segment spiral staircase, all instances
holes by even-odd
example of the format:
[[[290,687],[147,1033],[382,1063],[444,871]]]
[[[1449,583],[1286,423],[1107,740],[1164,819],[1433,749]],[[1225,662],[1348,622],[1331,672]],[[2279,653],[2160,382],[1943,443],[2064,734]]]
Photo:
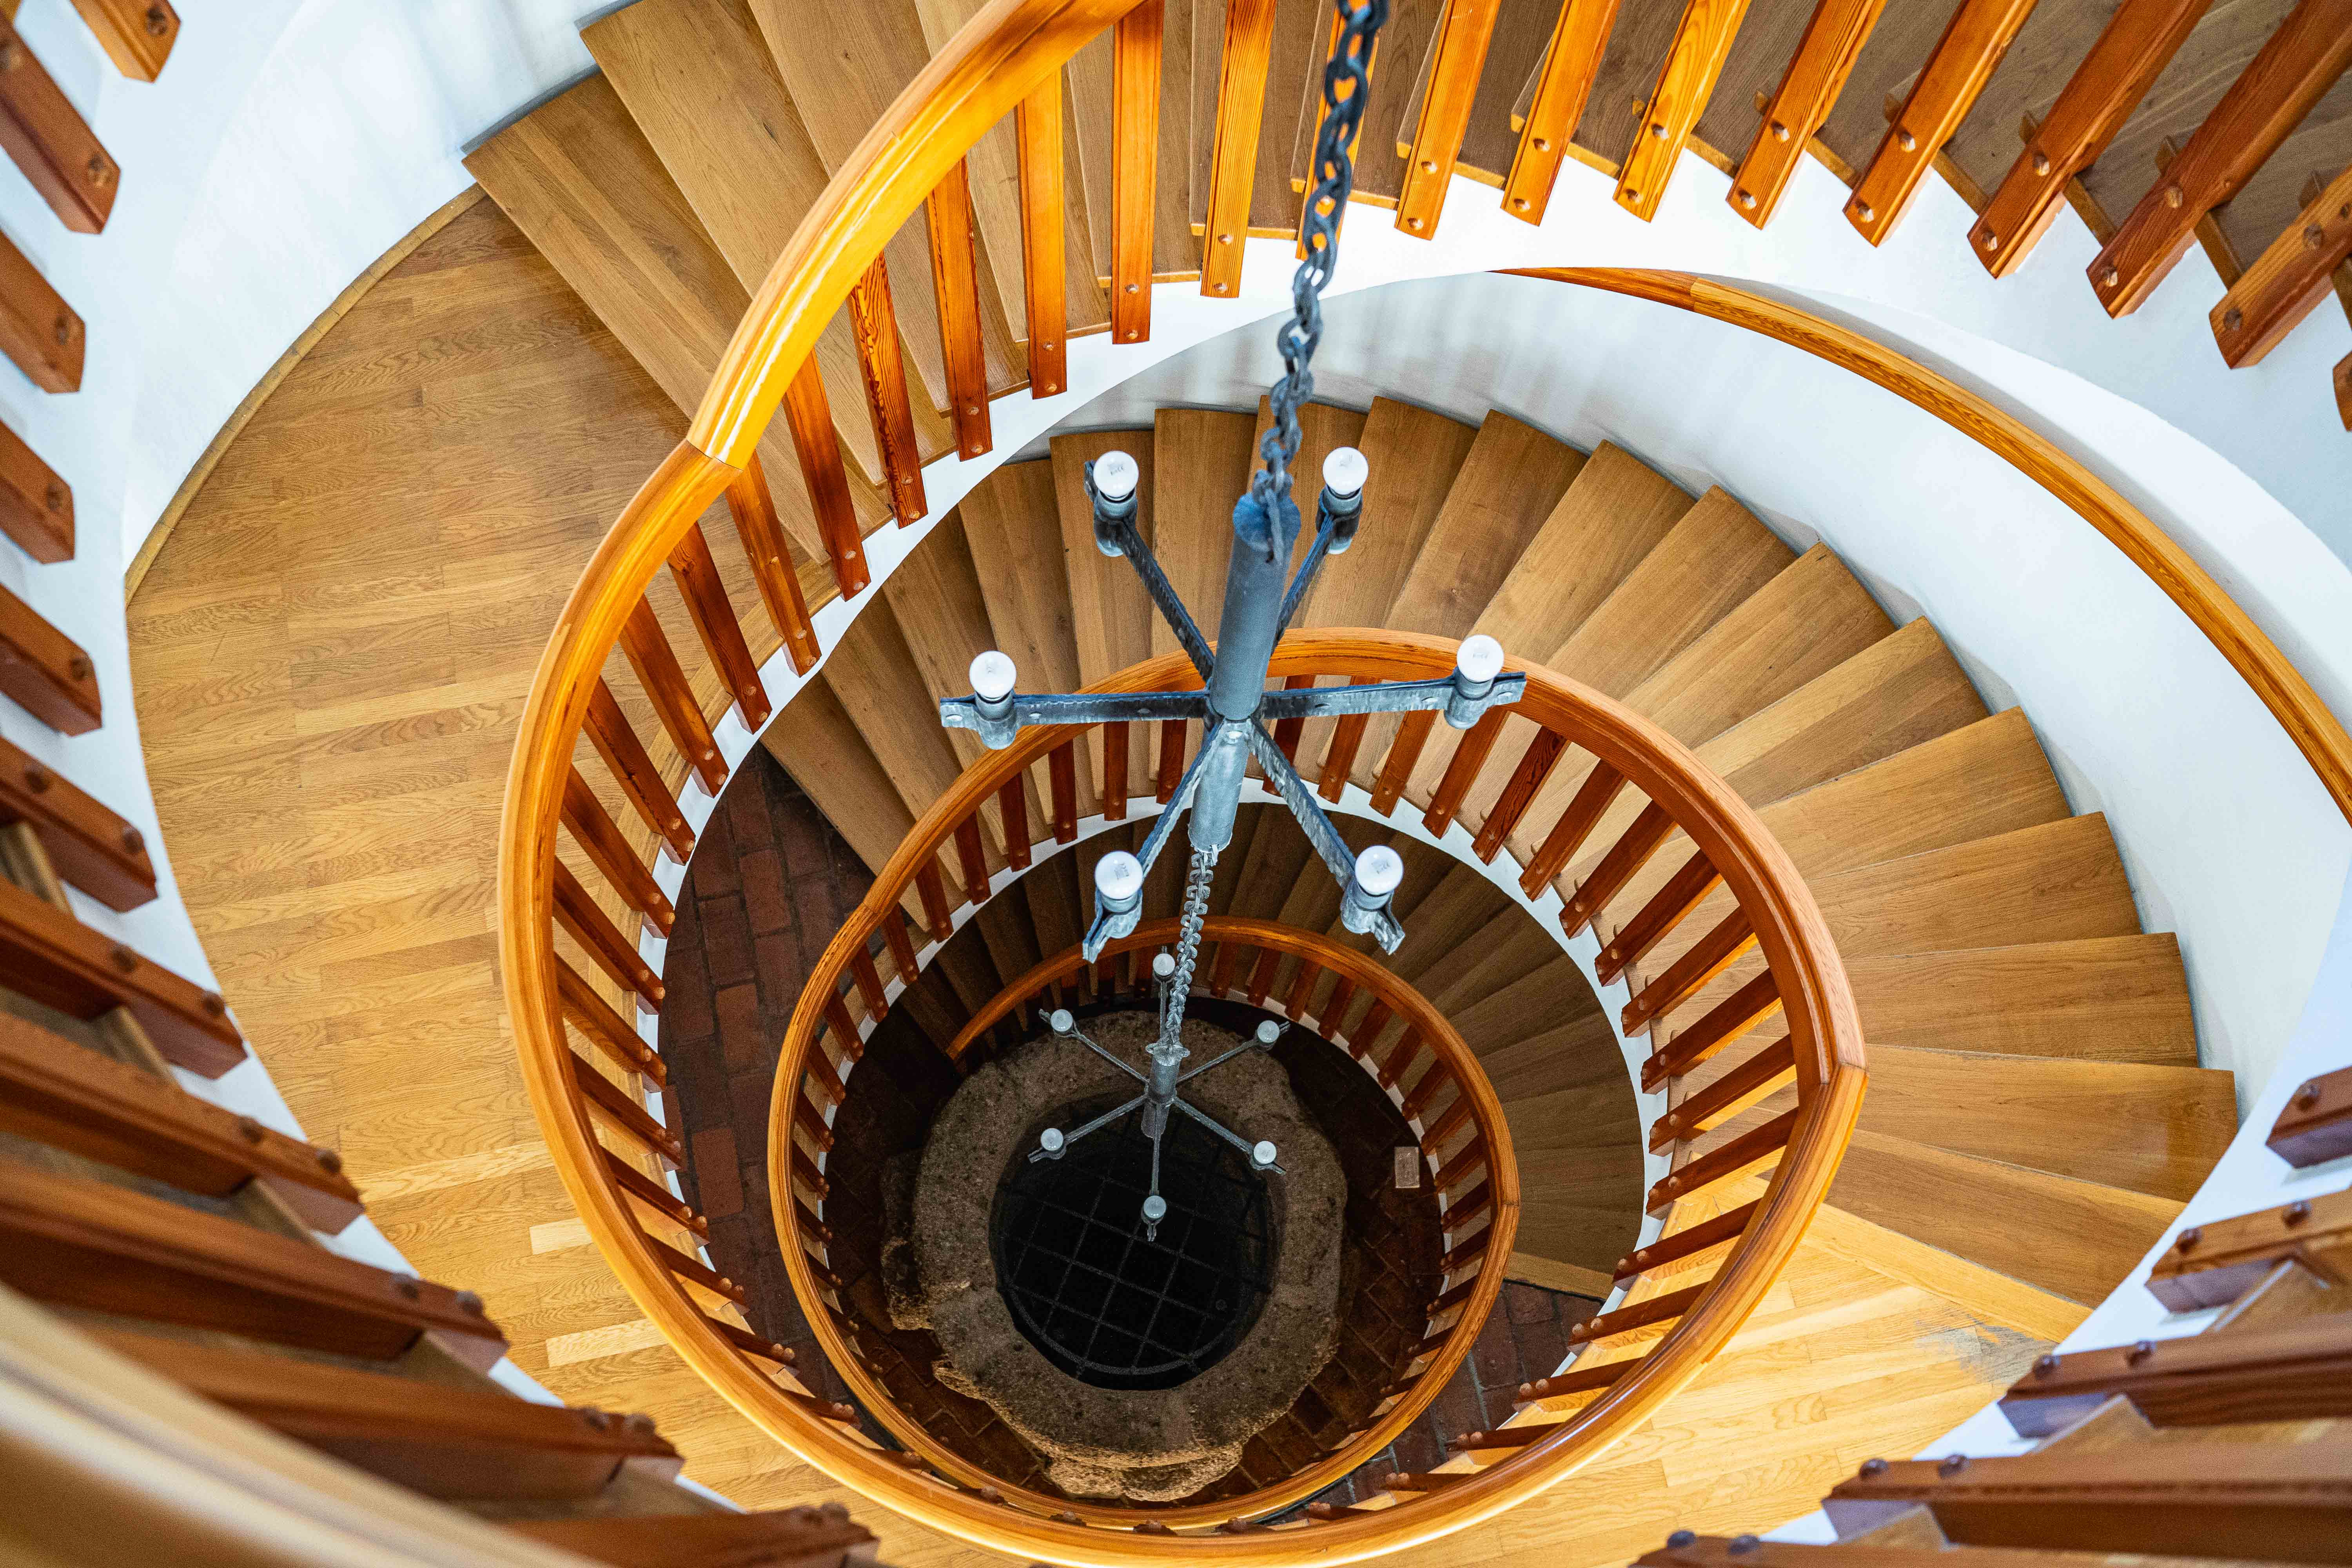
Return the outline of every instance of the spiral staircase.
[[[375,478],[416,483],[417,518],[337,542],[333,582],[194,531],[133,617],[160,797],[200,920],[218,920],[257,1012],[284,1005],[297,1098],[379,1138],[394,1178],[370,1195],[404,1247],[462,1250],[496,1226],[529,1232],[528,1279],[486,1278],[483,1300],[376,1271],[346,1286],[400,1328],[400,1373],[463,1390],[489,1455],[583,1449],[561,1505],[467,1494],[434,1468],[448,1428],[331,1429],[359,1370],[285,1371],[235,1355],[255,1336],[235,1314],[59,1284],[33,1292],[173,1384],[505,1528],[384,1548],[554,1561],[834,1563],[871,1555],[871,1538],[813,1502],[850,1495],[885,1552],[908,1564],[976,1550],[1091,1563],[1622,1559],[1803,1511],[1862,1456],[1908,1453],[2048,1362],[2172,1226],[2236,1128],[2231,1075],[2200,1067],[2189,983],[2175,939],[2146,930],[2115,837],[2078,814],[2029,715],[1987,702],[1927,619],[1898,623],[1825,544],[1801,548],[1720,487],[1611,442],[1586,451],[1495,407],[1475,423],[1381,396],[1307,406],[1299,471],[1360,448],[1367,526],[1307,604],[1273,673],[1292,687],[1438,675],[1473,634],[1496,637],[1529,678],[1529,700],[1462,731],[1423,721],[1311,720],[1278,732],[1353,847],[1400,852],[1408,938],[1379,955],[1339,923],[1339,893],[1261,788],[1213,905],[1208,1004],[1280,1016],[1333,1043],[1397,1117],[1443,1237],[1402,1328],[1293,1418],[1307,1441],[1258,1446],[1231,1479],[1171,1503],[1072,1494],[1021,1458],[926,1432],[935,1374],[845,1289],[844,1109],[912,1054],[934,1079],[1033,1036],[1052,1004],[1122,1006],[1145,990],[1139,960],[1176,912],[1172,857],[1146,889],[1143,933],[1097,965],[1076,954],[1079,892],[1166,805],[1195,736],[1181,724],[1070,726],[988,753],[937,717],[981,647],[1013,653],[1025,687],[1145,690],[1192,678],[1138,584],[1093,549],[1084,468],[1114,447],[1144,473],[1139,525],[1181,591],[1211,606],[1265,408],[1161,407],[1147,427],[1048,429],[1032,405],[1116,380],[1118,345],[1148,343],[1171,288],[1264,300],[1242,261],[1291,237],[1320,110],[1309,91],[1326,46],[1317,7],[1004,0],[851,6],[816,26],[777,0],[642,0],[583,28],[600,70],[484,134],[468,157],[496,211],[458,205],[394,272],[371,331],[330,339],[285,427],[397,432]],[[2111,314],[2147,299],[2183,248],[2264,251],[2226,271],[2212,331],[2231,363],[2252,363],[2325,298],[2341,180],[2285,198],[2270,157],[2352,59],[2352,20],[2322,2],[2199,29],[2200,5],[1401,6],[1369,89],[1358,225],[1428,237],[1462,190],[1542,217],[1557,181],[1598,171],[1646,218],[1685,149],[1724,168],[1734,209],[1760,227],[1788,194],[1802,149],[1853,186],[1850,223],[1884,239],[1930,172],[1969,194],[1970,165],[2007,166],[1970,241],[1999,278],[2050,227],[2131,199],[2088,278]],[[670,937],[723,793],[764,746],[870,876],[817,951],[772,1052],[767,1148],[747,1157],[806,1343],[713,1263],[707,1164],[666,1051]],[[1893,390],[2042,482],[2170,594],[2260,695],[2339,800],[2352,799],[2340,725],[2226,594],[2126,499],[1995,404],[1843,328],[1759,294],[1667,272],[1542,272],[1549,286],[1659,300],[1763,333]],[[1600,1302],[1549,1373],[1427,1468],[1379,1474],[1398,1434],[1433,1407],[1515,1280],[1579,1289]],[[2168,61],[2231,79],[2149,186],[2098,164]],[[267,852],[232,795],[257,722],[296,753],[281,765],[354,794]],[[449,1335],[508,1347],[549,1384],[650,1414],[519,1431]],[[446,1142],[420,1079],[361,1058],[403,1030],[424,1072],[503,988],[499,1067],[469,1064],[457,1097],[483,1108]],[[321,684],[263,720],[221,651],[257,647],[289,595],[320,595],[313,640],[288,657]],[[105,1229],[59,1183],[94,1180],[157,1200],[73,1135],[9,1130],[65,1149],[18,1181],[27,1235],[61,1215]],[[2016,152],[1963,130],[2013,39],[2045,110]],[[497,535],[468,573],[443,555],[519,487],[579,500],[558,527]],[[549,433],[526,483],[446,420],[528,404]],[[729,1524],[666,1477],[682,1456],[739,1501],[779,1507]],[[37,1020],[92,1053],[170,1079],[151,1047]],[[12,882],[72,914],[45,853],[16,844]],[[402,924],[317,926],[318,894],[398,909]],[[282,497],[310,478],[230,468],[237,495]],[[618,479],[651,472],[579,573]],[[231,1218],[308,1240],[257,1194]],[[462,868],[429,851],[459,822],[479,841]],[[109,1390],[188,1418],[152,1380]],[[527,704],[515,671],[553,624]],[[407,1036],[419,994],[451,1017]]]

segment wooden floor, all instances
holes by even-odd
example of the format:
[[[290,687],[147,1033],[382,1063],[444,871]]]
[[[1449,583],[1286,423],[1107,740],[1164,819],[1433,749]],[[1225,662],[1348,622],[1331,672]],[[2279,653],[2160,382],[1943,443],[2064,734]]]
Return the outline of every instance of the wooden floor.
[[[495,963],[493,836],[514,734],[533,666],[566,591],[621,504],[683,431],[683,418],[489,203],[455,220],[371,291],[291,374],[231,447],[161,554],[131,609],[139,714],[165,838],[184,896],[242,1025],[314,1140],[341,1147],[379,1223],[426,1276],[482,1291],[520,1365],[570,1400],[652,1414],[688,1459],[688,1475],[754,1507],[843,1495],[710,1394],[654,1334],[586,1242],[537,1132],[513,1058]],[[1657,1546],[1673,1527],[1729,1532],[1796,1516],[1864,1457],[1907,1455],[1975,1409],[2082,1312],[1856,1220],[1825,1221],[1746,1333],[1669,1412],[1580,1476],[1496,1521],[1410,1554],[1416,1563],[1609,1564]],[[849,1499],[896,1563],[994,1561]]]

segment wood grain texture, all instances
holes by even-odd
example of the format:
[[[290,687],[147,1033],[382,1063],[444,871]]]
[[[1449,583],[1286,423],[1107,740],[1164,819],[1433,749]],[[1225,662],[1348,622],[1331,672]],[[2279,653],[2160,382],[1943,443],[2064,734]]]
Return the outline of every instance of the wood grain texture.
[[[1277,0],[1226,0],[1211,126],[1195,130],[1211,137],[1207,157],[1201,292],[1212,296],[1237,293],[1255,186],[1269,68],[1278,6]]]
[[[102,704],[94,666],[84,650],[16,595],[0,588],[0,693],[51,729],[67,735],[86,733],[100,727]]]
[[[1570,135],[1583,117],[1622,0],[1564,0],[1526,112],[1522,117],[1521,137],[1504,183],[1504,211],[1524,221],[1540,223],[1567,151]]]
[[[12,243],[0,237],[0,350],[39,388],[51,393],[71,393],[80,386],[86,350],[86,331],[81,317],[64,301],[31,261]]]
[[[46,563],[72,559],[75,544],[73,497],[68,487],[11,430],[0,425],[0,531],[35,560]]]
[[[2211,327],[2225,361],[2236,369],[2257,363],[2332,291],[2337,270],[2352,254],[2352,169],[2348,169],[2315,195],[2296,219],[2251,265],[2210,313]]]
[[[2037,0],[1962,0],[1862,175],[1844,210],[1851,224],[1874,245],[1882,243],[1900,219],[1941,149],[1951,140],[2035,5]]]
[[[1615,195],[1618,205],[1646,221],[1654,216],[1675,167],[1707,103],[1748,9],[1748,0],[1687,0],[1664,62],[1643,103],[1640,126],[1620,171]]]
[[[1736,212],[1760,228],[1769,222],[1798,166],[1799,158],[1831,111],[1885,6],[1885,0],[1819,0],[1773,96],[1765,109],[1749,149],[1738,168],[1727,199]]]
[[[152,82],[159,76],[179,35],[179,17],[168,0],[74,0],[76,8],[119,72],[129,79]]]
[[[1397,201],[1397,226],[1419,238],[1433,237],[1478,91],[1486,59],[1501,7],[1501,0],[1448,0],[1423,68],[1426,88],[1415,88],[1421,107],[1412,127],[1411,146]]]
[[[100,233],[109,219],[120,184],[121,169],[16,27],[12,18],[0,18],[0,144],[65,227],[82,234]]]

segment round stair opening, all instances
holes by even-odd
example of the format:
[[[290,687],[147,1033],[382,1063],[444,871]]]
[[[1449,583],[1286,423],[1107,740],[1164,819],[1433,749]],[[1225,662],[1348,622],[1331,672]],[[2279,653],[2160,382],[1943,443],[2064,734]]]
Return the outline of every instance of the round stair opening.
[[[1160,1148],[1160,1188],[1169,1211],[1149,1240],[1139,1211],[1150,1188],[1152,1146],[1132,1116],[1075,1144],[1058,1160],[1015,1159],[998,1188],[989,1222],[999,1289],[1022,1334],[1058,1369],[1092,1386],[1128,1390],[1168,1389],[1183,1384],[1224,1358],[1254,1323],[1270,1289],[1272,1234],[1266,1183],[1243,1153],[1187,1117],[1172,1118]],[[1081,1107],[1058,1112],[1058,1124],[1075,1125],[1087,1119]]]

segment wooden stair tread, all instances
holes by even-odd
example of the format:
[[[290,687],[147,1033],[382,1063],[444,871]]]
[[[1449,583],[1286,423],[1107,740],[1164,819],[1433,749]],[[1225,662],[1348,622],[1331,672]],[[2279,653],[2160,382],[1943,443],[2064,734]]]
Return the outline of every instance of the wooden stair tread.
[[[935,709],[927,698],[920,668],[887,601],[869,605],[829,652],[824,676],[911,815],[919,819],[933,802],[952,788],[961,770]]]
[[[1216,640],[1223,605],[1223,585],[1234,539],[1232,521],[1234,500],[1250,483],[1255,418],[1246,413],[1198,409],[1162,409],[1154,420],[1153,468],[1158,480],[1154,500],[1154,553],[1206,639]],[[1156,612],[1148,612],[1152,654],[1177,651],[1173,634]],[[1117,561],[1117,568],[1132,578],[1132,568]]]
[[[2094,1305],[2126,1278],[2180,1211],[2176,1202],[1927,1147],[1874,1132],[1855,1133],[1827,1200],[1843,1210],[2081,1304]]]
[[[1391,399],[1375,398],[1364,419],[1358,443],[1370,465],[1364,497],[1364,515],[1380,520],[1378,526],[1365,528],[1349,552],[1328,563],[1303,616],[1306,625],[1383,626],[1414,567],[1477,437],[1477,429],[1441,415]]]
[[[1859,957],[1846,964],[1869,1041],[1895,1046],[2089,1059],[2188,1068],[2198,1062],[2193,1018],[2177,939],[2168,932],[1962,951]]]
[[[1586,462],[1584,454],[1509,415],[1488,413],[1391,608],[1386,625],[1395,629],[1454,637],[1466,637]]]
[[[1495,637],[1508,650],[1535,659],[1567,640],[1643,562],[1695,504],[1685,489],[1612,443],[1603,442],[1593,449],[1476,618],[1475,630]]]
[[[582,29],[583,41],[745,291],[756,291],[830,177],[772,60],[746,0],[637,0]],[[871,482],[884,483],[884,467],[866,407],[863,379],[845,315],[836,311],[814,351],[837,432]],[[952,447],[937,433],[924,443],[929,451]]]
[[[751,300],[609,82],[600,75],[588,78],[502,129],[466,155],[465,164],[565,280],[682,410],[694,411]],[[771,476],[778,514],[796,545],[813,559],[826,553],[804,492],[790,477],[799,473],[799,459],[782,420],[759,443],[761,464]],[[878,496],[853,472],[846,475],[862,525],[870,526],[887,511]]]

